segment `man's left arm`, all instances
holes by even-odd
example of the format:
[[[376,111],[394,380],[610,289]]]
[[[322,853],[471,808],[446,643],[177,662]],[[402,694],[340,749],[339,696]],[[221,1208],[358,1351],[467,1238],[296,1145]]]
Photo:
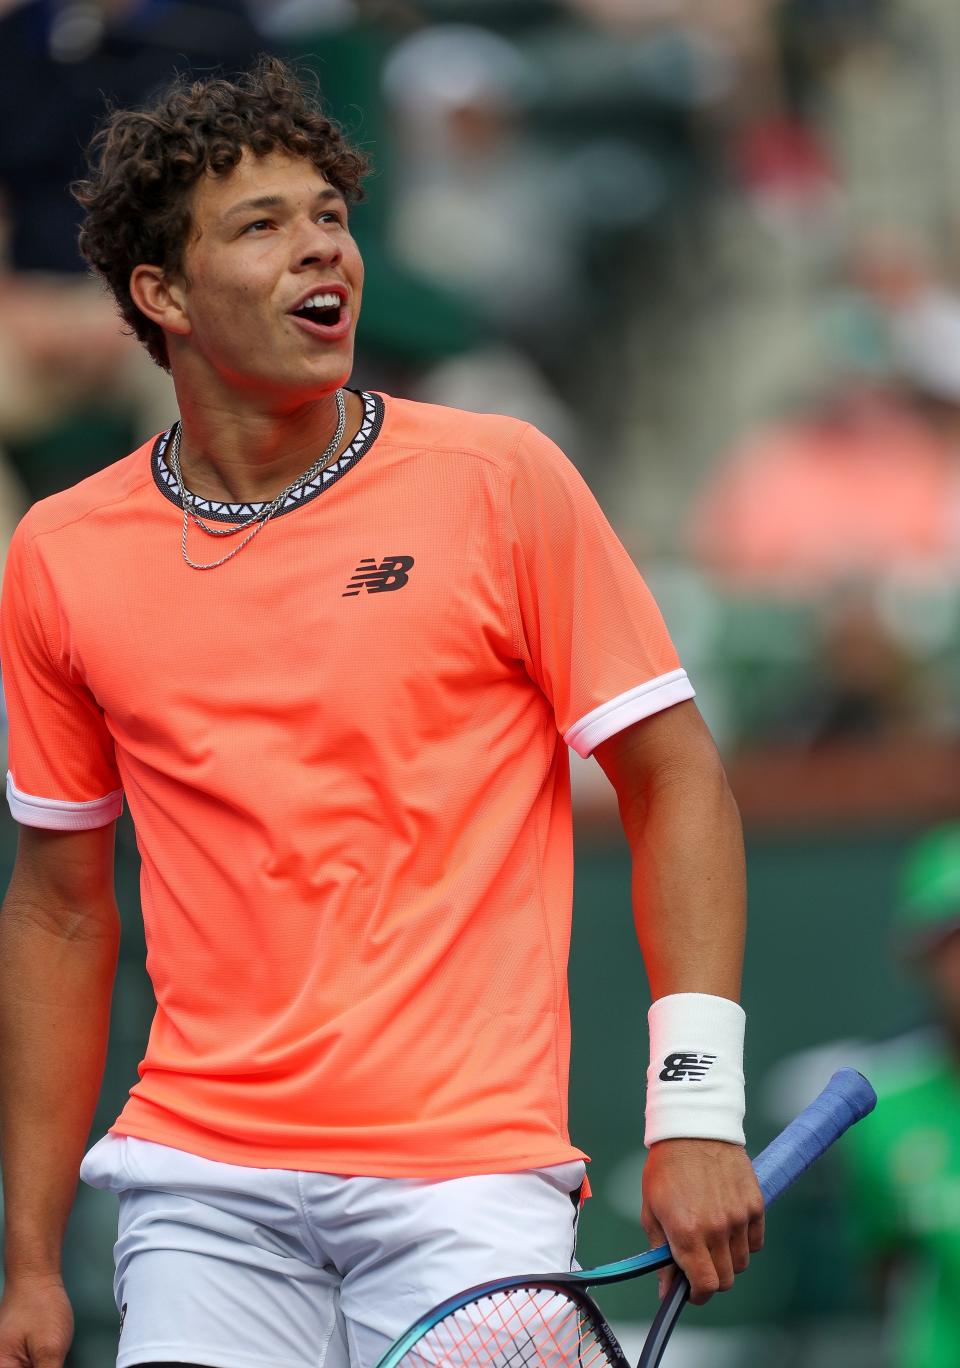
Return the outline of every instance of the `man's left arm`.
[[[716,747],[693,701],[678,704],[633,725],[598,745],[593,752],[616,790],[624,829],[632,854],[635,921],[654,1003],[678,994],[710,995],[720,1020],[736,1011],[728,1005],[739,1001],[746,916],[744,852],[740,819]],[[702,1303],[718,1290],[726,1290],[763,1242],[763,1202],[751,1165],[742,1144],[695,1136],[659,1139],[651,1145],[644,1173],[642,1223],[652,1246],[666,1240],[691,1283],[691,1301]],[[676,999],[664,1008],[684,1010],[687,1003],[710,1010],[710,998]],[[661,1294],[671,1279],[669,1269],[660,1273]]]

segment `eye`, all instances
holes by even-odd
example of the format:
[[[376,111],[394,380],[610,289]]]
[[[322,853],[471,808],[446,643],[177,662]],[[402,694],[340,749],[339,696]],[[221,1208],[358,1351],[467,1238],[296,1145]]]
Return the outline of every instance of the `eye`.
[[[270,227],[270,220],[258,220],[248,224],[241,230],[242,234],[249,233],[260,229]]]
[[[336,211],[323,211],[318,217],[320,222],[327,221],[332,221],[339,226],[343,226],[343,217],[341,213]]]

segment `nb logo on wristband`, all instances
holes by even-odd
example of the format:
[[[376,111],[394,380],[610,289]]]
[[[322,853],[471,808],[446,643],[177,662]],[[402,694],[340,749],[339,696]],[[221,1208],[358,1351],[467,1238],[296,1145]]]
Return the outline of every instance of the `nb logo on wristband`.
[[[672,1053],[663,1060],[664,1067],[659,1074],[659,1080],[667,1082],[690,1080],[699,1081],[706,1075],[716,1058],[715,1054],[692,1053]]]

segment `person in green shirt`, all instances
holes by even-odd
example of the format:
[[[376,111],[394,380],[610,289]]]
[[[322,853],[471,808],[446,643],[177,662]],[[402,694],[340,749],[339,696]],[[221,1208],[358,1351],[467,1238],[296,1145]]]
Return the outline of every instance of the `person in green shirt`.
[[[873,1080],[880,1100],[875,1112],[851,1132],[845,1146],[855,1245],[876,1272],[884,1301],[892,1310],[892,1362],[898,1368],[957,1368],[960,1363],[960,823],[926,833],[908,850],[895,928],[901,952],[915,965],[931,995],[936,1013],[935,1027],[879,1051]]]

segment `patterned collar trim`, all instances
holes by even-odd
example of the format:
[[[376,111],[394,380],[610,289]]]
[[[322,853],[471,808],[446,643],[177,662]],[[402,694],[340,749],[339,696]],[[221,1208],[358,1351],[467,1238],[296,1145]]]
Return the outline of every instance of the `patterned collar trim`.
[[[359,392],[364,404],[364,413],[357,435],[339,457],[313,480],[291,494],[274,516],[279,517],[313,500],[353,468],[371,447],[382,427],[384,408],[382,399],[375,394]],[[196,497],[194,504],[195,510],[203,519],[228,523],[240,521],[266,508],[268,503],[227,503]],[[154,480],[163,495],[178,508],[182,509],[176,478],[164,459],[172,434],[172,428],[157,438],[152,454],[151,461]]]

